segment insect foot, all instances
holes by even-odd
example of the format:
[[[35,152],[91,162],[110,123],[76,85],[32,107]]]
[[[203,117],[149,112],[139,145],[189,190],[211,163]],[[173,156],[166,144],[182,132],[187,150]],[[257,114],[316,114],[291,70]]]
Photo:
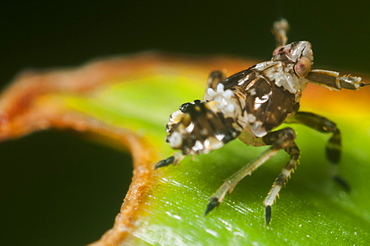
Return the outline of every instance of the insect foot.
[[[158,168],[167,166],[171,164],[177,165],[184,157],[185,156],[180,153],[181,152],[177,152],[174,156],[169,157],[166,159],[160,161],[155,165],[154,169],[158,169]]]
[[[166,159],[162,160],[155,165],[155,169],[157,169],[161,167],[167,166],[173,163],[174,161],[174,156],[172,156]]]
[[[220,204],[219,199],[216,197],[212,197],[210,200],[210,202],[208,204],[205,212],[204,215],[206,215],[216,207]]]

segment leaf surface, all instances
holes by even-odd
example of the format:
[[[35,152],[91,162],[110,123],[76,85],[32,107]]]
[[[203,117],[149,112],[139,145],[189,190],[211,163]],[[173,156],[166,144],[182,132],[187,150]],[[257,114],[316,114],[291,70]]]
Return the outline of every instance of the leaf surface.
[[[297,131],[297,141],[302,153],[299,166],[272,209],[272,221],[269,227],[264,227],[264,208],[262,202],[274,180],[289,157],[283,151],[241,182],[219,207],[206,216],[203,215],[210,196],[217,190],[224,180],[263,151],[265,147],[256,148],[242,144],[238,139],[219,150],[193,158],[187,156],[179,165],[153,170],[155,163],[174,153],[165,142],[165,126],[169,115],[183,103],[202,98],[208,74],[213,70],[224,69],[229,75],[252,65],[256,62],[227,57],[189,57],[158,54],[140,54],[133,56],[97,61],[78,68],[43,72],[29,72],[22,75],[3,93],[0,100],[1,124],[0,137],[3,141],[48,128],[72,129],[102,138],[104,143],[131,151],[134,162],[134,178],[121,210],[112,229],[93,245],[242,245],[366,245],[370,243],[370,196],[367,190],[367,182],[370,178],[370,154],[367,149],[370,136],[370,113],[367,106],[370,102],[370,92],[367,87],[359,91],[333,92],[317,86],[310,86],[306,89],[301,105],[301,110],[316,112],[335,121],[343,134],[343,151],[340,166],[341,173],[351,186],[352,191],[347,193],[331,180],[328,172],[329,164],[325,157],[324,147],[329,136],[298,125],[290,125]]]

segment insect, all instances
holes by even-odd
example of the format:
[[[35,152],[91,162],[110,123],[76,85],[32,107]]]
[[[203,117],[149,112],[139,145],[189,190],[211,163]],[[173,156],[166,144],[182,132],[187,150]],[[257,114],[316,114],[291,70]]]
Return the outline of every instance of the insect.
[[[206,154],[213,150],[218,149],[230,141],[238,137],[243,142],[248,145],[270,147],[253,160],[227,179],[212,196],[206,208],[205,215],[221,203],[227,192],[231,192],[235,187],[245,176],[250,174],[280,150],[285,151],[289,156],[289,160],[276,179],[264,201],[266,226],[271,220],[271,207],[274,203],[283,185],[287,180],[296,166],[301,152],[295,142],[296,134],[292,128],[286,127],[279,130],[273,130],[283,123],[300,123],[321,132],[332,134],[326,145],[326,155],[329,161],[335,166],[339,163],[341,152],[341,134],[335,123],[324,117],[308,112],[299,111],[300,99],[303,91],[308,83],[316,84],[334,90],[348,89],[357,90],[368,84],[361,82],[361,78],[347,75],[340,76],[338,72],[320,69],[312,69],[313,61],[313,54],[310,43],[306,41],[300,41],[287,44],[287,33],[289,26],[285,18],[273,24],[273,31],[276,41],[276,48],[273,52],[271,60],[259,63],[247,69],[227,77],[220,71],[215,71],[210,74],[204,99],[182,104],[177,112],[172,113],[166,127],[168,134],[166,140],[172,148],[181,150],[172,156],[157,163],[155,168],[157,168],[179,163],[186,155]],[[332,177],[345,188],[349,189],[348,185],[336,172]]]

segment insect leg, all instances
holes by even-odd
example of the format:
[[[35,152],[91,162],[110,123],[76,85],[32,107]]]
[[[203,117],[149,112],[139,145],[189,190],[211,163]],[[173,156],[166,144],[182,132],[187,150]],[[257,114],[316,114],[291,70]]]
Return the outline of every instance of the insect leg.
[[[263,139],[267,144],[271,144],[271,147],[266,150],[262,153],[254,160],[243,167],[238,171],[227,179],[222,185],[212,196],[205,212],[206,215],[217,206],[221,203],[227,192],[231,193],[237,184],[247,175],[251,175],[252,172],[273,156],[280,150],[290,148],[291,146],[295,146],[294,142],[295,136],[295,132],[290,128],[285,128],[274,132],[268,133]],[[267,213],[266,218],[270,218],[271,216],[270,207],[266,208]]]
[[[154,169],[157,169],[161,167],[167,166],[171,164],[177,165],[175,164],[179,163],[185,156],[180,152],[178,152],[171,156],[166,159],[160,161],[156,164]]]
[[[264,201],[265,209],[265,215],[266,225],[268,225],[270,221],[271,217],[271,207],[275,201],[278,196],[281,189],[288,179],[296,166],[298,162],[298,160],[300,153],[299,149],[295,143],[296,142],[291,142],[291,144],[285,148],[283,149],[289,154],[290,158],[288,162],[276,179],[272,187],[269,192]],[[272,132],[273,135],[276,132]],[[269,137],[268,135],[265,137]]]
[[[326,155],[329,161],[333,164],[331,174],[334,180],[338,183],[345,189],[349,192],[350,188],[349,185],[339,176],[338,171],[338,165],[340,160],[341,152],[341,134],[335,123],[324,117],[308,112],[297,112],[295,115],[287,120],[286,123],[300,123],[305,125],[320,132],[327,133],[331,133],[333,134],[326,144]]]
[[[211,89],[216,90],[218,84],[224,82],[226,78],[225,74],[221,71],[220,70],[216,70],[210,73],[207,83],[207,89],[209,88],[213,88]]]
[[[288,38],[287,37],[287,32],[289,29],[289,25],[286,19],[282,19],[279,21],[274,22],[272,31],[275,37],[276,43],[276,47],[285,46],[287,43]]]
[[[370,85],[361,81],[361,77],[350,76],[348,75],[341,76],[340,77],[339,72],[320,69],[313,69],[304,77],[307,79],[312,83],[315,84],[335,90],[347,89],[352,90],[357,90],[366,85]]]

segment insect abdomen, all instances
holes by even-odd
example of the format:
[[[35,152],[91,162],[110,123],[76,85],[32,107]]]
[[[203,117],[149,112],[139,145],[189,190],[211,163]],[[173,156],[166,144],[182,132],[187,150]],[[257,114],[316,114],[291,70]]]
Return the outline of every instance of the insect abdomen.
[[[212,150],[220,148],[226,143],[234,139],[239,135],[240,131],[236,130],[233,125],[235,120],[231,117],[226,117],[217,107],[217,102],[213,101],[203,101],[197,100],[193,102],[184,104],[180,108],[180,110],[175,112],[170,116],[170,120],[166,127],[168,134],[166,141],[170,143],[171,147],[175,149],[180,149],[184,155],[193,155],[203,153],[207,153]]]

